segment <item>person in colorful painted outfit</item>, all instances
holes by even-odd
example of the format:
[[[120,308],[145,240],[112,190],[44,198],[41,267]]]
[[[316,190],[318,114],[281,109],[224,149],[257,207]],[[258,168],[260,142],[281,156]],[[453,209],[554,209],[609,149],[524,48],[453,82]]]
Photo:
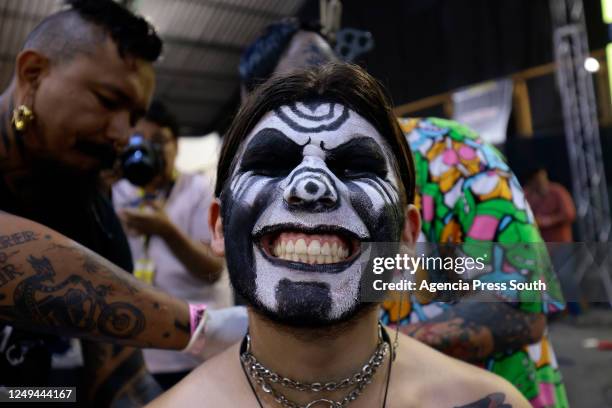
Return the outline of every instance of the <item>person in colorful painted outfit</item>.
[[[431,118],[427,119],[399,119],[415,157],[417,184],[417,206],[421,211],[423,222],[421,239],[429,242],[478,243],[490,246],[491,260],[496,260],[490,273],[478,277],[493,282],[510,279],[526,282],[546,281],[549,290],[542,294],[527,291],[499,293],[500,297],[480,302],[445,303],[432,301],[429,297],[416,295],[401,302],[397,299],[385,302],[381,319],[385,324],[400,324],[402,331],[451,356],[480,365],[512,382],[530,401],[534,407],[568,407],[565,390],[552,348],[546,335],[546,314],[565,308],[556,279],[550,270],[550,263],[534,220],[519,183],[497,150],[480,140],[477,134],[461,124],[447,120]],[[284,20],[273,25],[244,52],[240,67],[244,95],[271,76],[298,68],[313,66],[337,59],[327,40],[317,32],[306,29],[294,20]],[[528,260],[522,266],[515,263],[520,257]],[[532,244],[525,248],[516,245],[524,243]]]
[[[555,356],[545,332],[538,336],[539,316],[561,310],[564,305],[532,213],[516,178],[497,150],[482,141],[475,132],[457,122],[434,118],[422,119],[400,119],[400,125],[406,135],[415,159],[417,190],[416,206],[420,208],[423,219],[421,238],[429,242],[490,243],[492,270],[478,279],[493,282],[506,281],[513,279],[525,282],[544,280],[549,288],[540,299],[537,293],[520,291],[507,291],[498,295],[507,303],[454,303],[431,302],[416,294],[401,304],[389,300],[384,307],[383,322],[403,325],[402,331],[440,350],[459,358],[476,363],[510,380],[530,401],[534,407],[567,407],[568,403]],[[528,267],[524,259],[538,259],[539,269]],[[516,243],[531,243],[520,249]],[[518,258],[514,252],[523,251]]]

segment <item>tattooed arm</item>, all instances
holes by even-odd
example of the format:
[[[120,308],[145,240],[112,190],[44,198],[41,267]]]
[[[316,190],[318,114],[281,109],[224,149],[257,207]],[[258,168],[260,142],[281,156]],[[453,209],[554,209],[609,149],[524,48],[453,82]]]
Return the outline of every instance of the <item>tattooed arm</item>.
[[[108,407],[123,408],[140,407],[151,401],[163,392],[161,388],[146,369],[141,350],[117,345],[86,341],[82,341],[87,383],[85,388],[88,392],[87,398],[91,406],[98,407]]]
[[[411,336],[448,355],[470,362],[478,362],[485,359],[495,352],[515,350],[540,340],[544,332],[546,321],[544,314],[527,312],[517,309],[506,303],[493,299],[473,299],[464,300],[454,305],[443,313],[428,321],[403,326],[399,329],[404,333]]]
[[[0,321],[26,329],[102,341],[107,341],[130,346],[181,349],[187,345],[190,336],[189,309],[187,304],[137,280],[131,275],[87,249],[58,233],[31,221],[8,214],[0,212]]]

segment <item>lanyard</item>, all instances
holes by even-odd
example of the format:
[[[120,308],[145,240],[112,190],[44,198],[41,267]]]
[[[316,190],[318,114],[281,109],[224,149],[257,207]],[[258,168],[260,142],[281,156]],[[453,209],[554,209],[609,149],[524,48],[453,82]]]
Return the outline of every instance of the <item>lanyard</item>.
[[[153,284],[154,282],[156,268],[155,263],[149,254],[151,235],[142,235],[143,257],[135,261],[134,270],[134,275],[136,278],[149,284]],[[142,188],[139,189],[138,193],[141,199],[140,206],[138,207],[143,211],[148,201],[156,199],[160,196],[162,197],[162,208],[165,208],[169,198],[175,185],[176,176],[163,192],[163,194],[152,194],[148,193]]]

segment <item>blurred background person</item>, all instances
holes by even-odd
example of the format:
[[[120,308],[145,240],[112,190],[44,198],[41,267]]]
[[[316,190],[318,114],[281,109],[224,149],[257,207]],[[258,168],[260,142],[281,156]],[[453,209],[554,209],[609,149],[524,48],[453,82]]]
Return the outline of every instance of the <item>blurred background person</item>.
[[[576,209],[572,197],[565,187],[559,183],[550,181],[547,170],[542,166],[537,166],[526,174],[525,196],[533,212],[544,241],[548,244],[548,249],[552,258],[556,273],[559,278],[563,292],[568,302],[568,312],[574,315],[580,314],[581,308],[581,296],[579,284],[576,280],[576,263],[572,254],[574,250],[570,244],[574,241],[573,236],[572,226],[576,217]]]
[[[231,305],[231,292],[228,279],[221,279],[223,268],[223,259],[212,254],[209,244],[211,237],[208,228],[208,208],[213,197],[209,182],[203,175],[182,173],[175,168],[178,145],[179,126],[175,116],[159,101],[154,101],[143,118],[139,120],[133,130],[130,144],[121,157],[125,174],[132,182],[126,179],[115,184],[112,191],[113,202],[126,230],[135,268],[133,273],[136,277],[177,297],[192,302],[205,303],[210,310]],[[156,350],[144,350],[146,364],[162,387],[169,388],[200,363],[199,359],[176,351]]]
[[[570,194],[564,186],[558,183],[549,181],[547,170],[541,166],[536,168],[526,177],[525,193],[534,215],[544,241],[549,242],[568,243],[573,242],[572,225],[576,216],[576,211],[573,200]]]

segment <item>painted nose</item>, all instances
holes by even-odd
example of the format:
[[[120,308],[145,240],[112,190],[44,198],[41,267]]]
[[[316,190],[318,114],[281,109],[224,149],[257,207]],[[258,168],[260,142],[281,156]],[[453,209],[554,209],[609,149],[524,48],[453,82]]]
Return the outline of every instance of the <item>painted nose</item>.
[[[283,195],[285,201],[290,207],[312,211],[325,211],[334,208],[338,203],[338,195],[333,184],[327,175],[322,172],[305,172],[295,176],[286,188]]]

